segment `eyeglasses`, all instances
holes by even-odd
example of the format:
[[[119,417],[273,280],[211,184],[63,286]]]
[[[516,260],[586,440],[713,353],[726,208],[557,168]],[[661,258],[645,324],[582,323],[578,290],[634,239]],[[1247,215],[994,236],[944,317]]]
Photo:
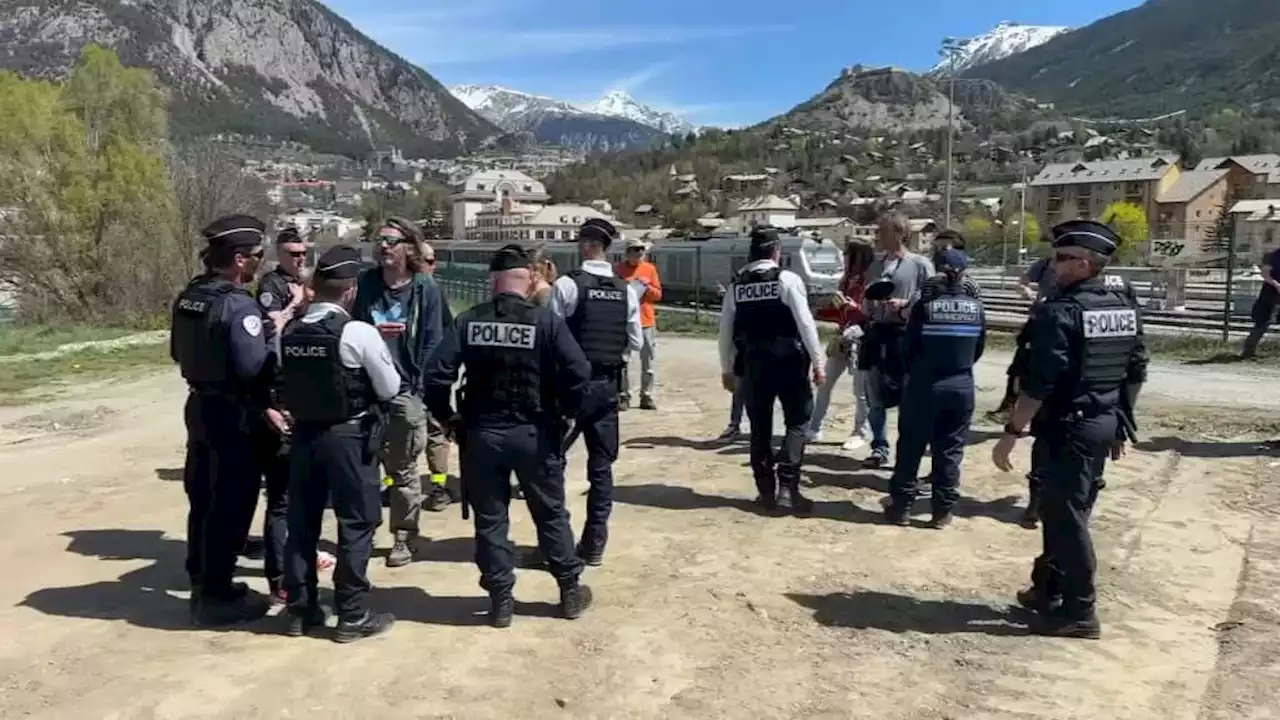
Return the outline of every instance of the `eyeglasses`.
[[[382,235],[375,238],[374,242],[379,245],[388,246],[392,246],[406,242],[407,242],[407,239],[399,236]]]

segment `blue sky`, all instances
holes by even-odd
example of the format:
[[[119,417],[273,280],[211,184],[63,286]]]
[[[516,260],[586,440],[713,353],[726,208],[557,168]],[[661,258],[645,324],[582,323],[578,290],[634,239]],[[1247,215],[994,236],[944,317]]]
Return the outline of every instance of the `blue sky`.
[[[924,69],[934,64],[942,37],[979,35],[1005,20],[1031,24],[1080,26],[1140,3],[1136,0],[797,0],[787,3],[753,0],[325,0],[334,9],[375,40],[416,63],[445,83],[496,84],[573,101],[591,101],[609,89],[623,89],[650,105],[683,113],[697,123],[732,125],[753,123],[784,111],[812,96],[836,77],[842,67],[858,63]]]

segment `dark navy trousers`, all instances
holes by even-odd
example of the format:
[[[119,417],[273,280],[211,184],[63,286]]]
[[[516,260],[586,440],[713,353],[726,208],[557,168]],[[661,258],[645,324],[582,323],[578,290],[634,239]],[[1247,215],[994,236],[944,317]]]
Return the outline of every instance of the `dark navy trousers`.
[[[932,450],[932,506],[935,514],[947,512],[958,502],[961,468],[975,402],[975,390],[971,371],[940,379],[916,375],[909,376],[904,391],[904,401],[899,413],[899,437],[894,469],[890,484],[890,493],[895,503],[910,506],[915,500],[918,470],[927,445]]]

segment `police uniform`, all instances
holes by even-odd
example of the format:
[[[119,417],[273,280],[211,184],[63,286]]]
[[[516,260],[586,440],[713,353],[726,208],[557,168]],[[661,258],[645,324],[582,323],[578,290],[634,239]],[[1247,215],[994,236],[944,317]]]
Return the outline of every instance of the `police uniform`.
[[[1034,530],[1038,525],[1040,510],[1041,478],[1048,461],[1048,446],[1038,438],[1033,441],[1031,456],[1031,470],[1027,473],[1028,489],[1028,504],[1020,520],[1023,527]],[[1122,293],[1133,308],[1140,311],[1141,307],[1131,283],[1122,276],[1113,274],[1103,274],[1099,276],[1107,289]],[[1015,363],[1018,368],[1017,384],[1019,387],[1026,382],[1025,377],[1029,369],[1029,346],[1031,319],[1029,319],[1020,337],[1020,351],[1023,356],[1020,362],[1015,355]],[[1099,490],[1106,485],[1103,479],[1098,478]]]
[[[255,425],[255,449],[265,482],[266,504],[263,517],[264,570],[271,593],[279,597],[283,592],[284,556],[287,533],[287,492],[289,480],[289,441],[262,417]],[[291,286],[302,284],[303,280],[285,272],[280,265],[260,277],[257,286],[257,299],[264,315],[263,322],[268,344],[278,360],[280,332],[270,315],[284,310],[290,303],[292,296]],[[302,242],[294,228],[285,228],[276,237],[277,253],[279,245]],[[272,406],[279,411],[285,411],[281,399],[278,372],[271,393]]]
[[[267,407],[265,378],[274,372],[260,308],[240,280],[223,278],[213,269],[191,281],[173,303],[170,351],[190,389],[183,413],[188,437],[184,484],[189,502],[186,568],[191,581],[193,620],[202,625],[221,625],[255,619],[266,612],[266,605],[248,596],[246,586],[232,581],[238,555],[243,548],[256,506],[262,476],[253,448],[253,428]],[[207,243],[206,262],[213,268],[231,253],[247,253],[263,245],[265,226],[254,217],[235,214],[218,220],[201,231]]]
[[[318,600],[316,553],[326,501],[331,498],[338,529],[336,566],[333,574],[338,625],[335,641],[348,642],[386,631],[395,620],[390,614],[369,612],[365,601],[371,586],[366,573],[376,530],[381,523],[380,476],[376,454],[382,416],[380,406],[398,393],[401,381],[387,347],[374,326],[352,319],[347,305],[319,298],[302,318],[289,323],[281,337],[283,398],[294,419],[290,472],[286,583],[291,635],[301,635],[325,622]],[[346,303],[354,298],[354,282],[361,266],[358,249],[340,244],[327,251],[317,262],[316,277],[322,280],[352,280],[352,289]]]
[[[1105,462],[1117,440],[1126,436],[1138,388],[1145,379],[1147,359],[1139,310],[1121,285],[1100,274],[1062,288],[1038,307],[1031,327],[1030,362],[1022,395],[1042,403],[1031,425],[1032,434],[1044,445],[1040,461],[1043,552],[1033,568],[1031,589],[1019,593],[1019,603],[1041,613],[1037,631],[1057,636],[1099,637],[1100,629],[1095,611],[1095,584],[1096,560],[1087,522],[1101,485]],[[1121,241],[1109,227],[1090,221],[1072,221],[1053,228],[1054,247],[1082,247],[1110,257]],[[1020,428],[1005,426],[1006,435],[1018,435]]]
[[[579,554],[590,566],[601,565],[608,538],[608,521],[612,511],[614,482],[612,466],[619,456],[619,397],[620,385],[629,352],[640,349],[643,339],[639,318],[639,301],[633,289],[614,274],[612,266],[605,260],[588,260],[580,267],[557,279],[553,286],[552,310],[566,319],[567,326],[591,365],[591,405],[599,410],[597,414],[576,420],[588,452],[587,467],[588,492],[585,523],[578,547]],[[598,244],[606,251],[618,234],[615,228],[606,221],[592,219],[579,228],[579,242],[590,241]]]
[[[538,307],[522,296],[504,292],[456,317],[454,331],[446,335],[429,360],[426,381],[428,407],[435,418],[453,429],[459,443],[462,482],[466,499],[475,513],[476,561],[481,575],[480,584],[491,596],[490,622],[497,627],[509,626],[514,611],[515,557],[508,536],[512,473],[518,479],[536,527],[539,547],[559,585],[562,613],[571,620],[581,615],[591,603],[590,589],[579,583],[584,561],[576,554],[565,499],[562,452],[563,418],[579,417],[590,398],[591,366],[563,321],[546,307]],[[529,267],[529,255],[518,246],[507,246],[496,253],[489,267],[494,273]],[[466,383],[457,418],[452,411],[452,388],[464,366]]]
[[[899,424],[897,459],[890,483],[891,502],[884,512],[891,523],[905,525],[916,496],[917,473],[926,445],[932,449],[932,527],[941,528],[948,524],[959,495],[960,470],[974,407],[973,367],[982,354],[985,342],[984,308],[981,299],[972,296],[962,280],[968,259],[959,250],[947,249],[934,256],[935,267],[947,273],[947,284],[935,283],[936,289],[923,295],[921,302],[913,307],[906,332],[907,378]]]
[[[801,277],[781,268],[770,257],[779,244],[778,232],[771,228],[751,232],[751,256],[756,259],[746,265],[731,284],[723,302],[720,326],[721,375],[740,375],[750,427],[750,459],[761,506],[771,511],[780,507],[802,513],[812,510],[812,502],[801,495],[799,485],[808,424],[812,410],[813,396],[809,377],[812,366],[825,362]],[[775,400],[781,402],[786,430],[781,448],[775,454],[772,437]]]

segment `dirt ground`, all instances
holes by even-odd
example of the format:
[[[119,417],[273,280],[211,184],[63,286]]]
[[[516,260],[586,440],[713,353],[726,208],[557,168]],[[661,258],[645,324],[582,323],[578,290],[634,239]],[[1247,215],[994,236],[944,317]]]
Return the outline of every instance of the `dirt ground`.
[[[0,409],[0,673],[0,717],[56,718],[734,718],[1262,718],[1280,715],[1280,619],[1275,599],[1280,586],[1279,459],[1254,442],[1224,437],[1202,442],[1150,429],[1143,448],[1111,467],[1095,521],[1104,639],[1098,643],[1027,636],[1024,617],[1008,608],[1038,549],[1039,534],[1017,526],[1025,481],[994,470],[989,461],[994,427],[975,427],[956,523],[943,532],[879,524],[887,472],[865,472],[835,444],[811,447],[805,475],[818,508],[812,520],[755,515],[744,445],[715,448],[702,442],[724,427],[729,399],[719,388],[714,347],[707,339],[666,338],[661,346],[661,412],[627,412],[607,565],[587,572],[598,604],[576,623],[554,618],[555,585],[545,573],[521,571],[515,627],[501,632],[480,625],[487,604],[476,582],[469,528],[456,511],[423,515],[429,541],[418,564],[392,572],[375,559],[373,604],[401,618],[392,634],[352,645],[281,637],[276,619],[221,633],[187,627],[183,551],[181,383],[169,372],[137,383],[101,385],[47,406]],[[1279,396],[1267,392],[1278,377],[1255,369],[1155,367],[1142,401],[1156,418],[1198,412],[1212,429],[1209,401],[1233,416],[1273,413]],[[1004,384],[1001,356],[982,367],[980,407],[992,407]],[[569,485],[575,526],[583,518],[583,452],[573,455]],[[827,437],[842,440],[851,404],[841,392]],[[534,541],[527,511],[516,507],[512,534],[521,546]],[[243,561],[245,580],[264,591],[258,564]]]

